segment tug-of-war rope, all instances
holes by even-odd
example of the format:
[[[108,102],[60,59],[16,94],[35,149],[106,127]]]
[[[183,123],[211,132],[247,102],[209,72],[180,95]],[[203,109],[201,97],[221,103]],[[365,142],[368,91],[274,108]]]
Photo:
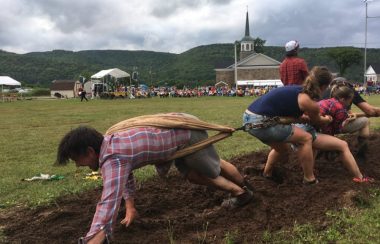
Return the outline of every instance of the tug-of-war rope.
[[[196,117],[188,114],[180,113],[169,113],[165,114],[144,115],[122,121],[112,126],[106,131],[105,135],[110,135],[115,133],[124,131],[131,128],[144,127],[154,127],[172,129],[206,130],[220,131],[220,132],[201,141],[179,150],[165,161],[169,161],[186,156],[197,151],[205,148],[208,146],[226,138],[232,136],[233,132],[241,130],[246,131],[252,128],[261,128],[271,126],[277,124],[289,124],[298,122],[295,118],[287,117],[275,117],[266,119],[260,124],[253,124],[249,123],[241,127],[236,128],[210,123],[200,120]]]

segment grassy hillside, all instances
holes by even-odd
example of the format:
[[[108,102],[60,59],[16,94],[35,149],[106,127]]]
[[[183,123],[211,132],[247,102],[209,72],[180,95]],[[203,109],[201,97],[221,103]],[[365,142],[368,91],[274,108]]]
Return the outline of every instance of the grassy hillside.
[[[0,51],[0,75],[8,75],[22,82],[32,84],[40,84],[47,87],[53,79],[78,79],[79,75],[87,76],[88,77],[102,69],[112,68],[116,67],[131,73],[136,66],[139,73],[141,81],[147,84],[182,84],[193,85],[200,80],[204,84],[213,84],[215,77],[215,65],[225,60],[233,61],[234,57],[234,49],[233,44],[214,44],[196,47],[180,54],[167,53],[148,51],[106,50],[92,50],[73,52],[74,51],[55,50],[47,52],[36,52],[24,54],[18,54]],[[327,65],[334,73],[338,70],[337,65],[327,54],[331,48],[302,48],[299,55],[307,60],[309,67],[316,65]],[[351,79],[361,81],[363,76],[363,60],[360,60],[359,64],[354,65],[348,69],[346,76]],[[283,60],[284,53],[282,47],[273,47],[269,46],[264,48],[264,54],[265,54],[279,61]],[[367,64],[379,63],[380,49],[367,49]]]

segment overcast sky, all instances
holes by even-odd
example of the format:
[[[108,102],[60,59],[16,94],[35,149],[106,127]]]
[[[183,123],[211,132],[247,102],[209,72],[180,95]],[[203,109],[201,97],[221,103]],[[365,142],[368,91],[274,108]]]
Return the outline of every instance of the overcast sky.
[[[265,40],[267,46],[283,46],[286,41],[294,39],[300,41],[302,47],[352,46],[364,47],[365,39],[365,3],[361,0],[169,0],[162,1],[157,0],[0,0],[0,49],[11,52],[22,53],[37,51],[50,51],[56,49],[73,50],[71,51],[116,49],[121,50],[145,50],[176,53],[180,53],[197,46],[219,43],[231,43],[244,37],[245,17],[248,5],[250,27],[250,33],[253,38],[259,37]],[[380,18],[368,18],[367,48],[380,48]],[[368,3],[368,17],[380,17],[380,0],[374,0]]]

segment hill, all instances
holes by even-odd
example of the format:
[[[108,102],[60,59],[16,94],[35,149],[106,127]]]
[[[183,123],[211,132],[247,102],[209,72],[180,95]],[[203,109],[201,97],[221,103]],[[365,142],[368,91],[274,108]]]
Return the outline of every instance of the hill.
[[[110,50],[88,50],[75,52],[62,50],[56,50],[45,52],[35,52],[24,54],[18,54],[2,51],[0,51],[0,75],[8,75],[24,83],[31,84],[39,84],[43,86],[48,86],[52,80],[59,79],[78,79],[80,75],[88,77],[100,70],[117,67],[130,73],[134,70],[138,70],[141,81],[149,85],[154,84],[162,85],[165,84],[180,84],[195,85],[198,81],[202,81],[201,84],[213,84],[215,77],[215,73],[214,69],[216,64],[226,60],[231,63],[234,61],[234,49],[233,44],[213,44],[196,47],[180,54],[146,51]],[[301,48],[300,52],[300,56],[306,59],[309,67],[316,65],[327,65],[334,73],[338,70],[337,66],[334,62],[327,54],[330,48]],[[351,66],[346,75],[350,79],[361,81],[363,76],[363,60],[358,64]],[[279,61],[283,60],[283,47],[278,47],[268,46],[263,48],[265,54]],[[380,54],[380,49],[367,49],[367,64],[375,63],[379,63],[378,58]]]

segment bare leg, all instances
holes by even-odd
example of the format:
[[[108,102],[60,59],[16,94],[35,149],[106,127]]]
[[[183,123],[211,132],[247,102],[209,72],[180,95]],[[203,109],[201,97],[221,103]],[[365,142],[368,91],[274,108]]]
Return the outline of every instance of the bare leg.
[[[221,171],[221,175],[227,179],[240,186],[244,186],[244,179],[243,177],[235,166],[229,162],[222,159],[220,161]]]
[[[268,176],[268,177],[272,176],[274,164],[277,162],[281,161],[281,158],[285,155],[287,155],[287,145],[284,143],[273,143],[272,145],[271,143],[272,150],[269,152],[267,161],[264,168],[264,173],[263,171],[264,176]]]
[[[287,142],[296,143],[298,149],[297,153],[298,159],[303,169],[304,175],[304,180],[309,181],[315,181],[314,170],[313,172],[314,166],[314,159],[312,147],[312,136],[307,132],[297,127],[293,126],[294,132]],[[269,176],[272,174],[274,163],[280,160],[281,156],[287,153],[288,148],[285,143],[272,143],[268,145],[272,147],[271,153],[269,153],[267,162],[264,170],[264,174]]]
[[[347,142],[340,139],[336,137],[324,134],[318,134],[317,139],[313,142],[313,146],[314,148],[326,151],[339,151],[341,154],[341,159],[346,168],[347,168],[354,177],[357,177],[361,179],[363,176],[350,150],[349,149]]]
[[[203,185],[217,188],[224,191],[229,192],[234,196],[237,196],[244,193],[245,191],[244,189],[220,175],[213,179],[200,174],[197,172],[193,170],[191,170],[187,175],[187,179],[191,182],[195,184]]]

